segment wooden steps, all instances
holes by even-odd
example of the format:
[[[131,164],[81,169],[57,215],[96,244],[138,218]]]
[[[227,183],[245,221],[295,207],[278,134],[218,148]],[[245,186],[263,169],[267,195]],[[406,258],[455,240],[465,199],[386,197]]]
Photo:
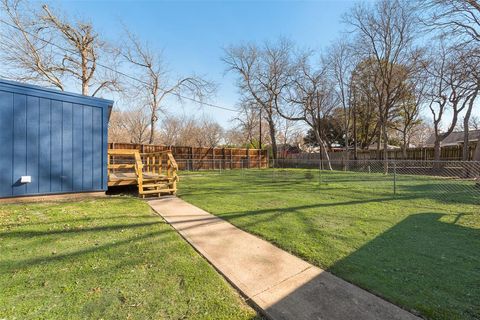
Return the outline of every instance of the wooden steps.
[[[129,185],[137,185],[139,195],[144,198],[148,195],[155,195],[159,197],[163,194],[175,194],[177,190],[177,183],[179,179],[177,174],[178,168],[177,164],[171,152],[167,151],[151,153],[141,153],[137,150],[119,149],[110,149],[108,152],[108,186]],[[123,161],[129,161],[134,163],[115,163],[115,157],[119,158]]]
[[[154,184],[144,184],[143,187],[146,188],[153,188],[168,187],[168,184],[162,183],[163,184],[156,183]]]
[[[143,190],[142,195],[153,194],[158,194],[160,196],[161,193],[171,193],[176,191],[176,189],[163,189],[159,190]]]

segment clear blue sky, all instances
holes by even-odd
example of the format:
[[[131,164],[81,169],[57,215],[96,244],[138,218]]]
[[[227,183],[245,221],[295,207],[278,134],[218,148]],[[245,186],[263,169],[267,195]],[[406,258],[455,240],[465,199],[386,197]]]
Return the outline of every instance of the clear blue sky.
[[[225,75],[225,67],[221,60],[224,46],[252,41],[274,40],[281,36],[285,36],[293,40],[302,47],[320,49],[329,45],[332,40],[341,36],[344,28],[341,22],[342,15],[353,5],[355,1],[321,1],[316,1],[102,1],[57,1],[52,4],[61,8],[69,15],[79,16],[92,21],[102,35],[116,41],[121,35],[121,21],[142,39],[149,42],[150,46],[163,51],[172,73],[186,75],[194,72],[218,83],[218,92],[212,102],[227,107],[234,107],[238,100],[237,90],[234,85],[234,75]],[[187,103],[183,109],[172,103],[170,112],[185,113],[206,113],[226,127],[230,126],[228,121],[233,115],[229,112],[204,107],[201,111],[197,106]]]

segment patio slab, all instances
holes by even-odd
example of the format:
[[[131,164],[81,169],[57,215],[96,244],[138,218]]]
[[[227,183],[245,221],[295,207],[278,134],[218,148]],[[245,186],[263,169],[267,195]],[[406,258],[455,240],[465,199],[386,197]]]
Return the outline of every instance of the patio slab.
[[[176,197],[167,197],[149,201],[149,205],[170,224],[234,286],[249,300],[259,308],[270,319],[316,319],[341,320],[386,319],[407,320],[420,319],[412,314],[378,297],[292,255],[268,242],[241,230],[229,223]]]

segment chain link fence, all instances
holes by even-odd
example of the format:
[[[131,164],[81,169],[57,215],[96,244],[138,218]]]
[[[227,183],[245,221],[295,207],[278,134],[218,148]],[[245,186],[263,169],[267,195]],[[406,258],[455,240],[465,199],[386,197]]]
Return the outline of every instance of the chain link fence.
[[[230,169],[231,165],[226,165],[224,161],[206,160],[186,160],[178,159],[177,163],[183,163],[184,172],[188,172],[203,171],[202,174],[217,174],[245,179],[245,183],[255,180],[265,184],[274,183],[303,183],[308,182],[310,188],[313,183],[318,186],[326,188],[342,189],[346,193],[352,194],[356,192],[364,194],[371,193],[376,196],[393,197],[404,199],[417,199],[422,198],[447,202],[480,205],[480,161],[427,161],[405,160],[351,160],[347,161],[337,160],[328,162],[317,159],[277,159],[275,162],[271,161],[269,169],[260,169],[242,160],[235,164],[236,169]]]
[[[426,161],[404,160],[367,160],[331,161],[291,159],[280,159],[275,164],[276,169],[286,171],[288,176],[288,169],[301,169],[309,171],[313,174],[318,171],[319,184],[335,186],[341,188],[356,187],[361,186],[364,192],[371,192],[402,197],[441,199],[443,201],[480,204],[480,161]]]

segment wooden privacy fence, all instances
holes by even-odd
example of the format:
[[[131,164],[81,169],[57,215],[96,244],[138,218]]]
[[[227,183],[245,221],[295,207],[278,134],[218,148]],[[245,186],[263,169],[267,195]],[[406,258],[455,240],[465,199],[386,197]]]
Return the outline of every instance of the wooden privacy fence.
[[[422,148],[411,148],[407,149],[407,157],[405,158],[401,149],[389,150],[387,152],[389,160],[434,160],[434,151],[433,147],[426,147]],[[440,160],[445,161],[461,161],[463,158],[463,145],[457,146],[447,146],[441,148],[441,153]],[[357,160],[383,160],[383,151],[380,151],[380,158],[378,155],[376,150],[357,150]],[[299,154],[291,154],[286,158],[301,159],[319,159],[319,153],[301,153]],[[339,151],[337,152],[329,152],[329,156],[331,160],[344,160],[344,151]],[[475,142],[470,144],[468,160],[473,160],[477,143]],[[354,160],[354,154],[351,149],[349,152],[349,159]]]
[[[138,150],[142,153],[150,153],[170,150],[178,165],[179,170],[207,170],[230,169],[263,168],[268,168],[269,159],[267,150],[242,148],[219,148],[197,147],[172,146],[141,144],[121,143],[109,143],[108,149],[134,149]]]

